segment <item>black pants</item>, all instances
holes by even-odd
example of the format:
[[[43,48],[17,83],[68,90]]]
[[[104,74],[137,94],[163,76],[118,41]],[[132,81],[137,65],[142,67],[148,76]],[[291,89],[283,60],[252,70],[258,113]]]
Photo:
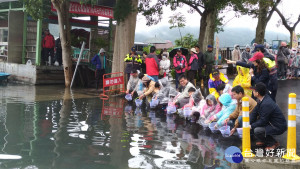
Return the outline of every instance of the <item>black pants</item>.
[[[281,76],[285,76],[286,74],[285,75],[286,71],[286,67],[285,69],[286,66],[284,62],[278,62],[278,75]]]
[[[270,135],[266,135],[266,132],[265,127],[258,127],[254,129],[254,135],[256,139],[256,141],[264,142],[267,146],[273,146],[276,142],[277,141],[273,138],[274,137]]]
[[[56,61],[60,64],[58,65],[62,65],[62,51],[61,50],[57,50],[55,56],[55,61]]]
[[[96,89],[98,89],[98,87],[103,85],[103,76],[105,73],[105,69],[96,69],[95,75],[96,83]]]
[[[205,72],[204,85],[207,86],[208,86],[209,75],[213,72],[212,71],[213,65],[212,64],[208,64],[207,66],[206,64]]]
[[[202,71],[203,70],[202,67],[198,69],[198,75],[200,82],[203,78]]]
[[[42,62],[44,65],[44,62],[48,62],[49,60],[49,55],[51,58],[51,64],[55,63],[54,62],[54,48],[43,48],[43,51]]]
[[[194,83],[195,75],[197,74],[197,70],[189,70],[188,73],[188,79],[193,85],[197,85],[195,84]]]

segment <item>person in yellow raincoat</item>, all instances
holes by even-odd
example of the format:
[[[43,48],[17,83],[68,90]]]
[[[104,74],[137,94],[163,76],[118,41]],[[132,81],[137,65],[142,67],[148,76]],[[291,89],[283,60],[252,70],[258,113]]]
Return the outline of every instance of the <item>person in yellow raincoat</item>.
[[[246,95],[251,97],[252,96],[252,92],[250,88],[251,86],[251,77],[249,73],[249,68],[241,67],[242,66],[237,66],[237,70],[238,74],[234,80],[233,83],[233,87],[240,85],[244,90]]]

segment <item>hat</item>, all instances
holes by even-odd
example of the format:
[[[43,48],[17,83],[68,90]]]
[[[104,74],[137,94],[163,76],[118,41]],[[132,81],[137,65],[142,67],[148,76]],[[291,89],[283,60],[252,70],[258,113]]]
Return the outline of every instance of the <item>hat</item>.
[[[197,53],[195,48],[191,48],[190,51],[194,52],[192,53]]]
[[[47,29],[44,30],[46,31],[50,32],[49,31],[48,27]]]
[[[253,56],[253,57],[248,60],[250,61],[254,61],[262,59],[264,57],[263,53],[259,52],[256,52]]]
[[[106,52],[102,47],[99,52],[100,53],[105,53]]]
[[[287,43],[283,41],[282,43],[281,41],[281,46],[287,46]]]
[[[258,50],[256,49],[264,49],[264,45],[260,44],[257,44],[252,52],[253,53],[254,53]]]
[[[136,50],[135,46],[134,48],[133,46],[131,49],[132,52],[135,52]]]
[[[182,52],[180,48],[176,50],[178,51],[176,52]]]
[[[219,75],[220,73],[218,69],[216,69],[212,71],[212,75],[215,76],[215,75]]]
[[[247,44],[245,48],[248,49],[246,48],[250,49],[250,46],[248,45]]]
[[[213,46],[212,45],[208,45],[207,48],[213,48]]]

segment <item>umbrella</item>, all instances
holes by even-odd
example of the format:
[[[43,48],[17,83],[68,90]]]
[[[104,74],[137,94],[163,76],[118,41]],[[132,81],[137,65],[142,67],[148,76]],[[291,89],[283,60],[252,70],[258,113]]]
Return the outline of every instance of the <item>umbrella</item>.
[[[189,50],[185,48],[180,47],[176,47],[178,48],[174,48],[169,54],[169,57],[173,58],[177,53],[177,50],[180,49],[181,49],[183,55],[186,56],[189,54]]]

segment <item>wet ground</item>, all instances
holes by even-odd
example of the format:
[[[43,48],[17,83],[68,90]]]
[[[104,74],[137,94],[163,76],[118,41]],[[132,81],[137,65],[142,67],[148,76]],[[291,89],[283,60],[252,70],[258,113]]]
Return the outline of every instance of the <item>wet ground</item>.
[[[0,87],[0,168],[10,168],[73,169],[87,169],[100,168],[111,169],[118,168],[122,169],[135,168],[208,168],[216,164],[220,168],[230,168],[234,166],[224,159],[224,150],[232,145],[241,148],[241,141],[236,135],[225,139],[219,134],[214,134],[198,125],[188,123],[182,119],[175,116],[167,116],[160,110],[150,110],[140,109],[120,98],[112,98],[108,101],[101,101],[94,89],[83,89],[65,90],[63,86],[31,86],[9,85]],[[300,93],[299,89],[300,81],[280,81],[277,102],[287,116],[288,94],[295,91],[298,95],[296,103],[300,103],[299,97]],[[284,148],[286,145],[286,133],[277,138]],[[299,121],[300,117],[297,113],[297,127],[300,127]],[[300,137],[298,129],[297,134],[298,145]],[[300,150],[298,146],[297,151],[299,155]]]

